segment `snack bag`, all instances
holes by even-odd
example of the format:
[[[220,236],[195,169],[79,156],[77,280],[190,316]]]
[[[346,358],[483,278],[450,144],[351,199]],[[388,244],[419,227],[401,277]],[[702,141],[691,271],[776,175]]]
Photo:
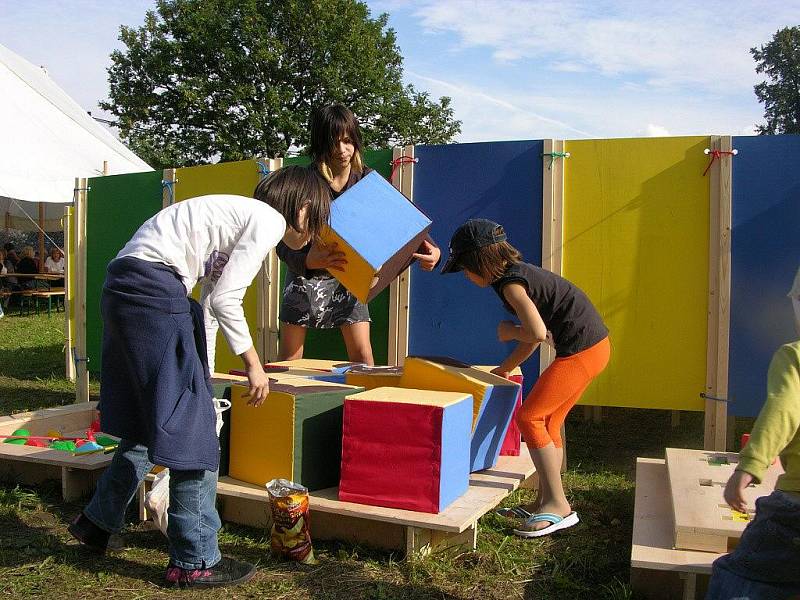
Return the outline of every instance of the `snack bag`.
[[[273,552],[286,558],[306,564],[316,564],[310,536],[308,489],[298,484],[284,479],[274,479],[266,484],[270,501],[272,517],[271,538],[271,547]]]

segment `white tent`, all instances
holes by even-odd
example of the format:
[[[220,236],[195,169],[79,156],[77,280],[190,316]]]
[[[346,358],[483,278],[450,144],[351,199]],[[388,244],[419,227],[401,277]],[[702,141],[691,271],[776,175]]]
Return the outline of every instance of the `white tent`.
[[[73,201],[74,178],[102,175],[105,161],[110,175],[153,170],[103,126],[97,122],[58,86],[50,78],[44,68],[35,66],[0,44],[0,172],[0,228],[36,229],[28,217],[39,220],[38,202],[46,203],[45,219],[49,224],[63,215],[63,204]]]

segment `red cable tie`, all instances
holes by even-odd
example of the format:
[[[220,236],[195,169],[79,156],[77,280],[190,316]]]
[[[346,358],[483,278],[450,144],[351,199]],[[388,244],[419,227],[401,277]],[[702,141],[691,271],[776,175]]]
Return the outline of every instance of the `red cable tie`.
[[[707,174],[713,164],[715,160],[720,159],[723,155],[727,155],[734,156],[739,152],[735,149],[731,151],[713,150],[706,149],[705,154],[711,154],[711,159],[703,173],[703,177]]]
[[[401,156],[391,161],[392,170],[390,176],[390,182],[393,182],[396,171],[399,166],[407,164],[413,164],[418,162],[420,159],[408,156]]]

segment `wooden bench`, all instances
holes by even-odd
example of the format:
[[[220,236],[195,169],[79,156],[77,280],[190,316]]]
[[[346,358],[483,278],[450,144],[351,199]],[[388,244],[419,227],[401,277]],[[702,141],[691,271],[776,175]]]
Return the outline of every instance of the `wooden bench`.
[[[712,564],[722,553],[672,549],[675,534],[666,461],[659,459],[637,458],[635,502],[631,554],[631,586],[635,592],[647,598],[682,598],[686,600],[704,596],[704,590],[707,586]]]
[[[64,306],[65,290],[62,288],[53,288],[49,290],[33,291],[31,295],[35,302],[35,306],[36,314],[39,314],[39,305],[38,303],[39,299],[47,299],[47,313],[49,317],[51,313],[53,299],[56,299],[56,311],[58,312],[59,308],[63,310]]]

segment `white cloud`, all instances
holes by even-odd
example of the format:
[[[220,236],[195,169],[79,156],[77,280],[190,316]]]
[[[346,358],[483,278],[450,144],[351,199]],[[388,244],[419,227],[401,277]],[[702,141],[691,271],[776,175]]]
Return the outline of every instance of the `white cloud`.
[[[555,70],[589,70],[608,77],[637,76],[644,78],[649,85],[662,87],[689,86],[724,92],[749,90],[757,80],[749,48],[767,42],[779,27],[794,24],[800,11],[799,1],[732,3],[723,1],[648,3],[620,0],[537,2],[522,0],[418,0],[413,11],[424,31],[455,35],[457,49],[487,47],[497,63],[536,60]]]
[[[667,137],[671,135],[668,129],[660,125],[648,123],[645,129],[645,136],[650,137]]]

